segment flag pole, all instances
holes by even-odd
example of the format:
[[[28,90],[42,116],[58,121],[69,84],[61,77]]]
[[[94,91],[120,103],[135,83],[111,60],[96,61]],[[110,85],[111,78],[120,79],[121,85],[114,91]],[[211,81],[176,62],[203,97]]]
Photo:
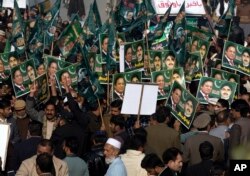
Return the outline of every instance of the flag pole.
[[[138,111],[137,118],[135,126],[135,128],[139,128],[140,126],[140,118],[141,108],[142,100],[144,89],[144,84],[142,84],[142,88],[140,98],[139,107]]]

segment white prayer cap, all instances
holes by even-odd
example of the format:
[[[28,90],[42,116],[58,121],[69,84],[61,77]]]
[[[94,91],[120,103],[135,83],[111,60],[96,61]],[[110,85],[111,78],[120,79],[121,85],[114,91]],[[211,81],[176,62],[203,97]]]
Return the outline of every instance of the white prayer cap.
[[[108,144],[109,144],[115,147],[116,148],[120,149],[121,147],[121,142],[120,142],[117,140],[113,138],[108,138],[107,142],[105,143]]]

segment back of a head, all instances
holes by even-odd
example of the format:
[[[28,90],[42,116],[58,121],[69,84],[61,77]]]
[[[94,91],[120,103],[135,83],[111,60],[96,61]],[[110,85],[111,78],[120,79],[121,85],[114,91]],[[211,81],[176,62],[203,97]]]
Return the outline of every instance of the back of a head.
[[[162,156],[163,161],[166,165],[169,161],[173,160],[171,161],[175,161],[178,155],[178,154],[182,155],[182,153],[178,148],[172,147],[164,151],[163,155]]]
[[[72,153],[77,154],[79,146],[79,145],[78,141],[76,137],[68,137],[64,139],[65,145],[65,146],[69,148]]]
[[[223,99],[220,99],[216,102],[219,103],[220,103],[222,107],[227,108],[225,109],[229,109],[229,102],[227,100]]]
[[[112,123],[118,126],[122,129],[125,127],[125,118],[121,115],[115,115],[117,116],[112,116],[110,120],[110,123]]]
[[[219,112],[216,116],[216,122],[219,124],[225,122],[226,122],[230,115],[230,111],[226,109],[227,110],[223,110]]]
[[[36,121],[32,120],[34,121],[30,121],[28,125],[28,129],[31,136],[41,136],[42,134],[42,126],[43,126],[41,122]]]
[[[168,107],[162,106],[157,109],[155,114],[157,122],[159,123],[163,123],[167,120],[165,119],[170,116],[170,111]]]
[[[121,99],[117,99],[113,101],[112,101],[110,105],[110,106],[115,108],[119,108],[120,111],[122,106],[123,101]]]
[[[39,174],[46,173],[51,173],[51,175],[55,175],[53,174],[54,172],[54,167],[53,160],[53,156],[47,153],[41,153],[43,154],[39,154],[36,159],[36,164],[41,173]]]
[[[4,99],[0,100],[0,109],[4,109],[11,106],[11,104],[9,100],[7,99]]]
[[[156,167],[164,167],[164,163],[161,160],[156,154],[152,153],[151,154],[147,154],[143,159],[141,162],[141,167],[145,169],[149,169],[147,168],[154,169]]]
[[[231,105],[231,109],[233,109],[237,112],[240,112],[240,115],[243,117],[247,117],[249,113],[250,110],[249,105],[246,101],[241,99],[238,99],[234,101]]]
[[[39,146],[46,147],[50,147],[51,151],[55,150],[54,149],[54,146],[51,140],[47,139],[43,139],[39,142],[38,146],[41,145]]]
[[[140,148],[144,148],[144,147],[146,143],[146,137],[142,137],[141,135],[135,135],[133,136],[129,139],[130,140],[125,141],[125,147],[126,149],[135,150],[139,150]]]
[[[200,144],[199,148],[199,152],[202,160],[208,160],[213,158],[214,147],[213,146],[210,142],[206,141],[204,141],[204,142]]]

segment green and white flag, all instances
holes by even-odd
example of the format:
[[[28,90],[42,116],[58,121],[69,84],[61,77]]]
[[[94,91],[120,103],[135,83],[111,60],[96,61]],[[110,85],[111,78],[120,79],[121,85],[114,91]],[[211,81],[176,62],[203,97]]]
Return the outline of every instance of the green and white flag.
[[[18,54],[23,54],[25,51],[26,46],[25,39],[24,28],[25,28],[22,16],[21,15],[20,10],[19,8],[16,0],[14,0],[13,18],[12,29],[12,38],[11,42],[14,46]]]

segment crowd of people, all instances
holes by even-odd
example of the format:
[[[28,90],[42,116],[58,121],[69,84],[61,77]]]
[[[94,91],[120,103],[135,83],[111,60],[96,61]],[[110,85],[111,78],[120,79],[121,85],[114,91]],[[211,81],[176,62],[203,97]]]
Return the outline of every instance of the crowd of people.
[[[142,42],[125,45],[124,60],[125,72],[138,67],[141,74],[130,74],[130,82],[136,83],[147,82],[157,83],[159,87],[157,103],[154,114],[137,116],[128,114],[122,114],[121,111],[125,94],[126,81],[123,75],[115,74],[113,81],[113,87],[108,90],[106,84],[102,85],[106,90],[107,95],[113,94],[91,102],[73,87],[69,71],[61,71],[58,81],[55,75],[60,71],[59,63],[54,60],[32,64],[27,62],[24,69],[20,64],[26,60],[28,56],[20,56],[14,52],[8,55],[7,66],[3,62],[4,54],[7,44],[7,39],[11,38],[12,10],[3,8],[0,11],[0,82],[0,124],[10,124],[10,132],[6,150],[6,158],[0,158],[0,175],[35,176],[47,175],[52,176],[89,176],[145,176],[149,175],[166,176],[194,176],[198,175],[211,176],[218,176],[229,175],[230,159],[250,159],[238,147],[249,147],[250,141],[250,81],[248,69],[250,61],[250,49],[250,35],[245,38],[236,37],[222,38],[222,34],[209,41],[210,45],[202,43],[194,37],[187,46],[187,51],[191,53],[198,53],[204,65],[203,72],[205,79],[193,79],[185,82],[185,74],[190,74],[198,64],[191,59],[188,69],[193,66],[192,70],[183,72],[175,68],[188,66],[178,64],[175,51],[154,51],[150,54],[146,52]],[[214,1],[210,0],[210,7],[207,1],[203,0],[207,14],[223,15],[229,5],[229,0]],[[91,73],[97,69],[93,66],[96,62],[95,54],[91,54],[89,59],[85,58],[78,51],[65,60],[72,64],[81,63],[84,59],[89,62]],[[107,59],[108,35],[104,35],[100,44],[102,59]],[[58,39],[59,35],[70,23],[67,21],[58,23],[54,40]],[[36,81],[36,77],[44,74],[48,76],[48,83],[43,83],[44,87],[39,87]],[[37,96],[39,92],[47,90],[48,98],[45,102],[40,102]],[[229,78],[227,84],[220,83],[230,72],[239,74],[239,80],[233,77]],[[236,44],[227,43],[229,38],[233,42],[247,49],[240,52],[242,57],[236,55],[239,49]],[[190,126],[184,125],[178,116],[182,116],[189,120]],[[227,71],[227,73],[217,72],[211,73],[212,67]],[[60,52],[55,46],[52,56],[59,56]],[[239,17],[234,17],[235,26],[239,25]],[[170,76],[163,71],[175,69]],[[125,1],[129,8],[133,2]],[[30,80],[28,85],[24,84],[24,80]],[[23,14],[25,20],[27,15],[26,10]],[[215,84],[220,84],[219,88],[214,88]],[[166,79],[168,79],[168,87],[166,90]],[[81,12],[81,16],[85,16],[85,12]],[[183,97],[187,91],[189,96]],[[239,26],[233,29],[239,31]],[[194,104],[194,99],[200,104]],[[60,92],[57,88],[60,83]],[[237,35],[242,37],[242,32]],[[234,83],[229,83],[231,78]],[[139,4],[143,1],[135,1]],[[171,85],[177,85],[171,89]],[[75,1],[64,1],[67,3]],[[231,32],[231,36],[236,34]]]

